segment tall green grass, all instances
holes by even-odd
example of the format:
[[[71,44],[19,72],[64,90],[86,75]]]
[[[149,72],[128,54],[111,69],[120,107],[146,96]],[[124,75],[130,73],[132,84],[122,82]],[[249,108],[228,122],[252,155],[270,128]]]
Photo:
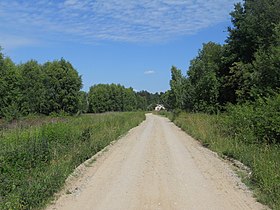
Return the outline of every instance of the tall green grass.
[[[169,118],[173,120],[175,124],[180,127],[189,134],[201,142],[205,146],[216,152],[220,155],[236,159],[240,161],[250,168],[252,172],[250,176],[246,176],[244,182],[252,188],[258,200],[263,203],[268,205],[273,209],[280,209],[280,148],[279,144],[268,144],[267,141],[260,142],[259,140],[253,141],[252,139],[253,131],[249,129],[247,124],[244,121],[238,127],[239,131],[244,128],[244,131],[238,133],[234,133],[233,125],[234,121],[231,116],[225,114],[221,115],[210,115],[198,113],[182,113],[175,117],[169,114]]]
[[[42,125],[12,128],[0,131],[0,209],[37,209],[44,206],[61,187],[68,176],[77,166],[95,154],[109,144],[109,143],[125,133],[131,128],[136,126],[145,119],[144,113],[136,112],[134,113],[115,113],[95,115],[89,115],[77,117],[70,117],[54,122],[49,122]]]

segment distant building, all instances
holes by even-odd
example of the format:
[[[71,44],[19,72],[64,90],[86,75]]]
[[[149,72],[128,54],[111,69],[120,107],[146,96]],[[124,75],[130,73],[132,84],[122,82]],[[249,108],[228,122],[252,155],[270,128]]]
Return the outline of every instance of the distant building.
[[[159,104],[155,107],[155,111],[158,111],[165,110],[165,107],[163,105]]]

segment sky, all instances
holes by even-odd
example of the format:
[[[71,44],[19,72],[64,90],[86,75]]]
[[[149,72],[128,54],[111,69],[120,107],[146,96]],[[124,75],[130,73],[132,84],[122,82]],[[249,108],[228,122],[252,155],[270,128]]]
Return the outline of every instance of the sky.
[[[17,65],[32,59],[36,60],[40,63],[56,60],[63,58],[69,61],[83,78],[83,90],[88,91],[90,86],[101,83],[109,84],[115,83],[130,87],[137,91],[144,90],[151,92],[163,92],[169,89],[170,70],[173,65],[182,70],[182,74],[186,74],[190,61],[197,56],[198,50],[202,48],[202,44],[211,41],[223,44],[227,36],[227,27],[231,25],[229,13],[240,0],[0,0],[0,45],[5,56],[10,57]]]

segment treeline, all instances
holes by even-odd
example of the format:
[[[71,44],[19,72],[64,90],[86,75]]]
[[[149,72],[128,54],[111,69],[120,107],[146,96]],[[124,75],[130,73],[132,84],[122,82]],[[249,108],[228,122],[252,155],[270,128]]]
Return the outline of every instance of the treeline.
[[[247,0],[242,3],[236,3],[234,11],[230,13],[233,26],[228,28],[228,35],[224,45],[217,44],[212,42],[206,43],[195,58],[191,62],[186,76],[182,75],[182,71],[173,66],[171,70],[172,77],[170,83],[171,90],[167,92],[168,102],[172,109],[179,109],[198,112],[215,113],[220,111],[224,111],[227,104],[238,104],[251,103],[257,101],[261,98],[276,97],[275,95],[279,94],[280,82],[280,0]]]
[[[85,102],[85,93],[80,90],[82,86],[82,82],[81,78],[71,64],[63,59],[45,63],[41,66],[37,61],[33,60],[16,66],[10,58],[6,58],[0,53],[0,117],[10,118],[8,119],[16,118],[33,113],[42,114],[47,114],[63,112],[68,113],[76,113],[80,110],[83,111]]]
[[[88,111],[92,113],[98,113],[116,111],[124,111],[147,110],[152,110],[156,103],[161,103],[160,94],[153,94],[146,91],[135,92],[132,88],[126,88],[119,84],[99,84],[91,87],[88,96],[89,107]]]
[[[97,84],[99,85],[92,86],[90,89],[88,97],[89,101],[89,112],[98,113],[114,111],[132,111],[136,109],[139,108],[140,110],[140,106],[138,107],[138,103],[135,92],[134,92],[132,88],[126,88],[123,86],[114,84],[108,85],[110,84]]]
[[[71,63],[63,59],[53,61],[40,64],[36,60],[31,60],[25,63],[17,65],[9,58],[0,53],[0,118],[4,118],[9,120],[14,119],[31,114],[42,114],[46,115],[55,114],[76,114],[89,112],[92,113],[98,113],[114,111],[125,111],[148,110],[152,110],[157,103],[162,103],[161,97],[164,93],[150,93],[146,91],[135,92],[132,88],[126,88],[118,84],[110,84],[112,85],[102,84],[91,86],[89,93],[81,91],[82,85],[82,81],[81,77]]]
[[[210,114],[222,113],[229,117],[227,123],[229,129],[226,131],[234,138],[240,139],[242,142],[267,144],[280,143],[280,9],[280,0],[246,0],[242,3],[236,4],[234,11],[230,13],[233,26],[228,28],[228,35],[224,45],[217,44],[212,42],[206,43],[195,58],[191,61],[185,77],[180,70],[173,66],[171,70],[170,90],[165,93],[165,96],[171,109],[177,111],[182,110],[190,112],[202,112]]]

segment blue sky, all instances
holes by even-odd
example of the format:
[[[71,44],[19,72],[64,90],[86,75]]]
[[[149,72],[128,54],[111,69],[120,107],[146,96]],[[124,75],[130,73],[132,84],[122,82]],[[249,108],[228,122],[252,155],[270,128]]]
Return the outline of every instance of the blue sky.
[[[11,57],[14,62],[19,63],[34,59],[42,63],[62,58],[70,61],[82,77],[84,85],[83,89],[87,92],[91,85],[102,83],[119,83],[128,87],[132,87],[136,90],[147,90],[151,92],[165,91],[169,89],[170,71],[172,64],[181,69],[184,74],[186,73],[190,60],[196,56],[203,43],[210,41],[223,43],[227,35],[226,31],[231,22],[229,14],[237,0],[33,0],[0,0],[0,45],[5,55]]]

